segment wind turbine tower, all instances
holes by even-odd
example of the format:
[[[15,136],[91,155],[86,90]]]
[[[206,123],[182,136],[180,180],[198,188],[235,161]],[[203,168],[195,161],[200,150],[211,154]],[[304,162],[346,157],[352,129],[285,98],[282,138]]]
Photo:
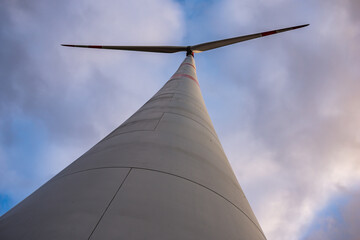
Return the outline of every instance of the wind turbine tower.
[[[201,93],[195,67],[194,54],[235,43],[308,26],[303,25],[189,46],[121,46],[65,45],[63,46],[171,53],[182,51],[186,52],[186,57],[176,72],[157,93],[127,120],[78,159],[71,164],[0,218],[0,240],[21,239],[31,240],[78,239],[102,240],[107,239],[229,239],[262,240],[266,238],[237,180],[224,152],[209,116]]]

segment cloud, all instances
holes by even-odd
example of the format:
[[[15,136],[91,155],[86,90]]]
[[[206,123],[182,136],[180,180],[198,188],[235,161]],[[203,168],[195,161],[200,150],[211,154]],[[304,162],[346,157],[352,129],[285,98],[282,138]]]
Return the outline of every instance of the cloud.
[[[324,213],[322,213],[314,219],[312,224],[312,229],[305,235],[304,240],[323,240],[342,239],[353,240],[358,239],[360,232],[358,225],[360,218],[360,193],[359,189],[351,189],[350,191],[347,189],[343,190],[340,199],[335,199],[326,207],[329,208],[324,210],[323,209]]]
[[[268,239],[301,239],[306,231],[308,239],[327,236],[335,231],[342,236],[349,236],[349,224],[359,222],[350,212],[357,207],[358,194],[341,192],[360,181],[360,144],[359,80],[359,4],[356,0],[336,1],[293,1],[277,0],[267,1],[233,0],[201,2],[157,0],[159,1],[69,1],[51,2],[39,0],[30,2],[7,0],[1,3],[0,20],[0,53],[0,200],[7,203],[0,212],[22,199],[84,152],[122,122],[156,92],[175,70],[183,55],[163,55],[62,48],[60,43],[99,44],[164,44],[197,43],[310,22],[310,27],[251,41],[196,55],[198,76],[208,109],[228,157]],[[346,195],[348,200],[338,207],[340,214],[321,215],[334,196]]]
[[[175,44],[180,41],[184,33],[183,16],[178,4],[168,0],[146,1],[71,1],[51,2],[40,0],[30,3],[19,1],[2,1],[0,11],[0,40],[2,47],[0,51],[0,79],[1,83],[0,94],[0,193],[4,193],[16,202],[22,199],[88,149],[128,117],[148,99],[166,80],[171,75],[164,69],[182,60],[154,54],[142,55],[134,53],[103,51],[92,51],[84,49],[73,49],[61,47],[60,43],[107,44]]]
[[[215,75],[221,79],[222,89],[206,85],[219,95],[217,99],[222,102],[224,107],[221,112],[225,116],[213,118],[226,152],[268,239],[298,239],[309,225],[316,214],[337,191],[339,187],[347,187],[360,181],[359,146],[360,98],[358,94],[360,72],[357,67],[360,62],[358,41],[359,33],[358,24],[353,19],[354,1],[341,2],[333,1],[235,1],[229,0],[216,4],[213,8],[212,20],[215,26],[214,31],[221,35],[233,35],[237,31],[239,35],[310,22],[310,27],[248,42],[223,49],[214,63],[219,72]],[[209,106],[209,113],[217,110]]]

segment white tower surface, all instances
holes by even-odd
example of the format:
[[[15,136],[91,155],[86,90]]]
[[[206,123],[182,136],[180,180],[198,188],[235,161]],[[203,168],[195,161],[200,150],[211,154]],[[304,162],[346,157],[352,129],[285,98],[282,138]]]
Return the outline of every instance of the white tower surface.
[[[200,89],[196,74],[194,59],[189,54],[171,79],[152,98],[124,123],[69,166],[2,217],[0,223],[0,239],[133,239],[266,239],[237,180],[225,155],[206,109]]]
[[[199,52],[234,43],[306,26],[294,27],[185,47],[127,47],[111,46],[110,49],[121,49],[166,52],[187,51],[187,56],[176,72],[162,88],[131,117],[92,148],[28,197],[0,218],[0,240],[23,240],[88,239],[94,240],[131,239],[197,239],[226,239],[265,240],[265,236],[230,166],[206,109],[197,78],[193,52]],[[81,46],[79,47],[107,48],[99,46]]]

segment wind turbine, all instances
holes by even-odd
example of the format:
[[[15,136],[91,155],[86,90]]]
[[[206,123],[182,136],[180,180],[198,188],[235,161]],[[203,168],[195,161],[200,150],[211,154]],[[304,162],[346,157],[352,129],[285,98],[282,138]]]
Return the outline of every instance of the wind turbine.
[[[62,45],[64,46],[167,53],[186,51],[186,57],[176,72],[164,86],[147,102],[127,120],[78,159],[71,164],[0,218],[0,239],[37,239],[193,239],[266,239],[264,234],[240,186],[226,157],[206,109],[197,78],[193,54],[236,43],[308,26],[308,24],[189,46],[110,46],[88,45]]]

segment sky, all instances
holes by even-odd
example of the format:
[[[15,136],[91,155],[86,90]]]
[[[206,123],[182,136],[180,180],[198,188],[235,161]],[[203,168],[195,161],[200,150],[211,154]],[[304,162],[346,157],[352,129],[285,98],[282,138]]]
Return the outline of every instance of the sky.
[[[199,1],[181,0],[148,0],[126,1],[120,0],[34,1],[2,0],[0,6],[0,216],[6,212],[94,145],[124,121],[155,93],[172,75],[184,58],[184,53],[168,54],[144,53],[69,48],[61,47],[60,43],[81,44],[143,45],[191,45],[214,40],[309,23],[309,27],[246,42],[195,55],[198,78],[207,107],[220,140],[237,177],[266,235],[269,240],[358,239],[360,216],[360,70],[360,1],[356,0],[245,0]]]

